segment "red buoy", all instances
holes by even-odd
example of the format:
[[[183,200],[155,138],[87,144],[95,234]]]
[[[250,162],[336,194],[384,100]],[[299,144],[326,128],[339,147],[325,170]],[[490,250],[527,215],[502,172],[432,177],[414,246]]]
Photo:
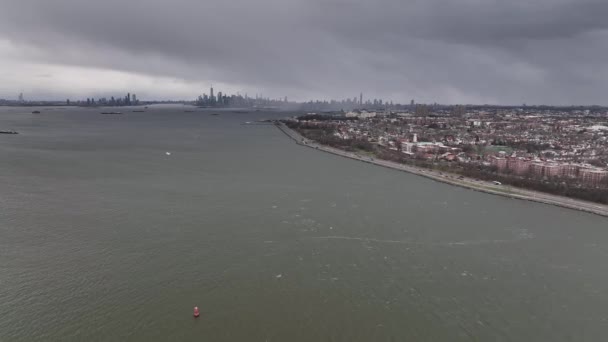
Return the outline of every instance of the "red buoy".
[[[193,315],[196,319],[197,318],[200,316],[199,309],[198,307],[194,307],[194,311]]]

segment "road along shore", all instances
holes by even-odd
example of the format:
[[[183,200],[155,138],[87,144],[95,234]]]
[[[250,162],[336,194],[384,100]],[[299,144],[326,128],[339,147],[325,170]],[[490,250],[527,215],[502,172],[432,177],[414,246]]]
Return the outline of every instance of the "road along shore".
[[[517,199],[532,201],[586,212],[608,217],[608,206],[597,203],[583,201],[566,197],[554,195],[503,185],[494,184],[490,182],[480,181],[469,178],[462,178],[458,175],[401,164],[390,161],[373,158],[319,144],[304,137],[281,122],[277,122],[276,127],[299,145],[311,148],[328,153],[396,170],[414,174],[441,182],[491,194]]]

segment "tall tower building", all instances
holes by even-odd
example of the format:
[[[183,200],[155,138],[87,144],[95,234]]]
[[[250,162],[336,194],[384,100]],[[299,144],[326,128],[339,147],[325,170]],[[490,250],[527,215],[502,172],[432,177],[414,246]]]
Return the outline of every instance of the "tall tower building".
[[[211,86],[210,91],[210,97],[211,101],[214,101],[215,97],[214,99],[214,91],[213,86]]]
[[[362,106],[363,104],[363,95],[361,91],[359,99],[359,105]]]

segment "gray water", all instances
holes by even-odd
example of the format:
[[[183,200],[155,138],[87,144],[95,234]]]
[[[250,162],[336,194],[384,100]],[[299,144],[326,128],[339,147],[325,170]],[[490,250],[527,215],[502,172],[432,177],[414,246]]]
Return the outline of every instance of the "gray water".
[[[182,107],[152,107],[148,112],[101,116],[96,109],[56,108],[35,116],[29,108],[0,108],[0,129],[16,129],[21,135],[0,135],[0,341],[522,341],[604,341],[608,330],[608,219],[590,214],[475,192],[298,146],[273,126],[241,125],[245,121],[285,115],[259,112],[245,114],[222,112],[220,116],[184,112]],[[192,319],[192,307],[201,307],[201,318]]]

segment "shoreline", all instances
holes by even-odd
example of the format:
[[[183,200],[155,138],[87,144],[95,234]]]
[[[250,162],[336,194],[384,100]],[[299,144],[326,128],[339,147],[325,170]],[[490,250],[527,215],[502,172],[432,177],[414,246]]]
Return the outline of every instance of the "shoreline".
[[[462,179],[458,179],[459,175],[446,173],[397,163],[390,161],[367,157],[360,156],[358,154],[319,144],[304,137],[281,122],[277,122],[275,126],[296,143],[296,144],[335,155],[395,170],[409,173],[447,184],[495,195],[516,199],[536,202],[581,211],[598,215],[608,217],[608,206],[602,204],[584,201],[561,196],[554,195],[503,185],[497,185],[490,182],[480,181],[465,177]]]

